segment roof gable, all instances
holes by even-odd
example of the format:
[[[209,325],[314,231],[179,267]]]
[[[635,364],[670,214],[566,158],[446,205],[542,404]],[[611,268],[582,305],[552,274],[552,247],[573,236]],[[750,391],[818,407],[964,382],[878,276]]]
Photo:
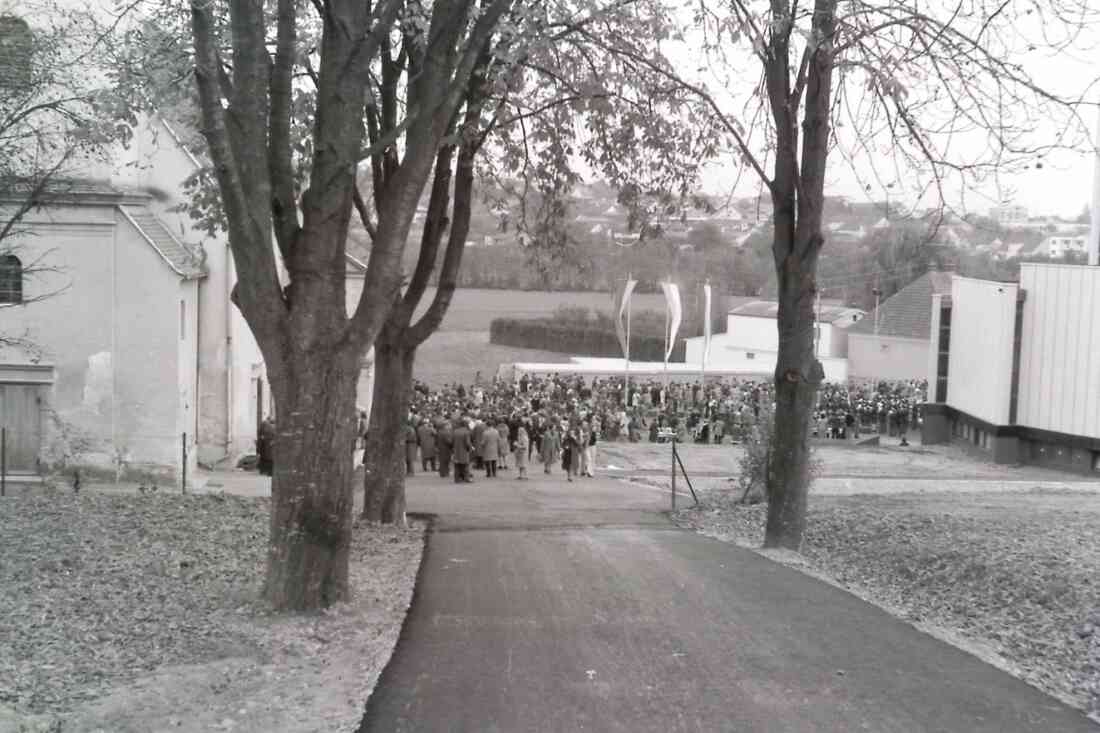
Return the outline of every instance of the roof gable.
[[[883,302],[859,322],[852,325],[847,331],[852,334],[876,334],[876,320],[878,325],[877,335],[889,337],[919,339],[929,339],[931,331],[932,296],[936,294],[950,294],[952,273],[934,271],[927,273],[911,283]]]
[[[119,205],[119,209],[125,217],[176,273],[186,279],[200,278],[206,274],[201,255],[194,252],[186,245],[174,236],[147,207],[127,205]]]

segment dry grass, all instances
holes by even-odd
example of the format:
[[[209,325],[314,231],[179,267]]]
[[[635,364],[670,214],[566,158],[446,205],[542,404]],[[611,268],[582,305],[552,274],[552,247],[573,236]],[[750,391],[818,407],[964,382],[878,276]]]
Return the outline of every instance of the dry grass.
[[[1100,496],[1081,492],[1043,492],[1016,494],[862,496],[814,499],[809,516],[802,558],[809,567],[915,623],[937,627],[993,650],[1009,671],[1080,708],[1100,714],[1100,512]],[[679,512],[677,522],[721,539],[755,547],[762,545],[766,506],[739,506],[734,492],[708,491],[699,507]]]
[[[42,490],[0,500],[4,518],[0,530],[0,730],[208,730],[226,726],[238,731],[353,730],[371,687],[391,653],[408,606],[423,545],[423,527],[407,530],[356,527],[351,572],[354,599],[322,614],[292,616],[274,613],[258,599],[266,545],[269,501],[221,495],[190,496],[72,493]]]

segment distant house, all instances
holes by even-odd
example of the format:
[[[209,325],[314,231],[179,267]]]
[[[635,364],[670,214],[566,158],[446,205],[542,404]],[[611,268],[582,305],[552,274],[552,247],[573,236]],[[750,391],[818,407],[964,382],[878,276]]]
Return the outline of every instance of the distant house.
[[[1056,259],[1064,257],[1070,253],[1085,254],[1087,243],[1087,236],[1073,236],[1055,235],[1045,238],[1035,250],[1035,254],[1045,256]]]
[[[988,214],[990,218],[1002,226],[1007,227],[1016,227],[1026,224],[1028,220],[1028,209],[1023,206],[1011,203],[1006,203],[999,206],[994,207],[989,210]]]
[[[929,346],[932,305],[932,295],[950,293],[952,273],[933,271],[922,276],[885,301],[848,329],[847,336],[849,371],[852,378],[881,379],[923,379],[928,371]]]
[[[773,301],[754,300],[736,306],[728,312],[726,332],[713,335],[707,365],[716,368],[740,371],[747,374],[774,372],[778,351],[778,338],[777,323],[778,303]],[[835,305],[822,305],[819,310],[820,321],[816,336],[819,357],[823,364],[827,381],[843,381],[847,379],[847,331],[865,315],[862,310]],[[687,363],[700,363],[703,355],[703,337],[686,338],[685,359]]]

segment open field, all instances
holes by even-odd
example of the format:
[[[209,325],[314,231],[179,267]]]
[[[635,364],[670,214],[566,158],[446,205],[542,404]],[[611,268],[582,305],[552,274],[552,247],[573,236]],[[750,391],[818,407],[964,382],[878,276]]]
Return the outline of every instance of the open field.
[[[441,331],[432,335],[418,350],[414,370],[414,377],[436,388],[446,384],[460,382],[471,385],[478,370],[485,379],[492,379],[501,363],[521,361],[532,362],[569,362],[569,355],[490,344],[487,331]]]
[[[610,293],[596,292],[556,292],[460,288],[456,290],[450,306],[441,327],[440,331],[488,331],[492,320],[499,317],[520,318],[534,318],[552,315],[557,308],[563,306],[580,307],[611,312],[612,300]],[[632,296],[633,312],[648,310],[663,312],[665,306],[662,294],[639,293]],[[427,309],[435,292],[435,288],[428,288],[417,312],[417,317]]]

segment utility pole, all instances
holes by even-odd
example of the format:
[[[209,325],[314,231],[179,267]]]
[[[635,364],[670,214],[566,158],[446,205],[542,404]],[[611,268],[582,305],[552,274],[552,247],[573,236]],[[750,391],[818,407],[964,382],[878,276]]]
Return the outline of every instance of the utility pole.
[[[879,333],[880,315],[879,309],[881,294],[877,277],[876,282],[873,292],[875,299],[875,311],[874,334],[876,337]]]

